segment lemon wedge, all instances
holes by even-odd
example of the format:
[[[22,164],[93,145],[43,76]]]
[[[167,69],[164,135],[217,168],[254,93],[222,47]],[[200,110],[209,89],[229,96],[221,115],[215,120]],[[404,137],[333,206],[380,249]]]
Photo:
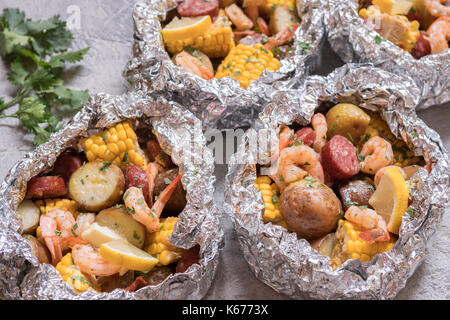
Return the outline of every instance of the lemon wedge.
[[[210,16],[206,15],[207,16],[191,17],[182,17],[180,20],[178,17],[174,17],[174,19],[162,29],[162,34],[165,42],[177,41],[178,40],[183,40],[187,38],[193,38],[198,36],[202,34],[206,31],[211,27],[212,23]]]
[[[116,265],[120,265],[123,269],[141,271],[145,272],[151,270],[157,263],[158,265],[159,260],[142,250],[134,246],[128,242],[124,240],[114,240],[109,242],[102,244],[99,249],[99,254],[106,260],[111,263]]]
[[[408,203],[409,191],[405,180],[399,169],[392,167],[390,168],[386,168],[384,173],[378,185],[376,190],[369,200],[369,204],[373,207],[378,214],[383,217],[387,224],[388,231],[395,234],[398,234],[402,220],[402,217],[408,207]]]

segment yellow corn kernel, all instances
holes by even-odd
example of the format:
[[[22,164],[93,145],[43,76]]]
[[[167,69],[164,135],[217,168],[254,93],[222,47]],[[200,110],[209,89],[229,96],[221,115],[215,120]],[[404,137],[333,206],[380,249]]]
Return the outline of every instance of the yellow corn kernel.
[[[87,290],[95,290],[95,287],[73,262],[71,253],[67,253],[56,266],[56,268],[61,275],[63,279],[63,281],[67,283],[74,291],[74,292],[78,294]]]
[[[233,48],[222,62],[218,68],[215,77],[217,78],[221,78],[229,76],[239,81],[240,85],[246,89],[247,89],[251,82],[258,79],[266,68],[271,71],[276,71],[280,66],[280,61],[274,57],[272,52],[267,50],[260,44],[256,44],[252,47],[244,44],[239,44]],[[248,68],[253,71],[251,73],[246,70]]]
[[[146,251],[158,259],[160,265],[167,265],[174,262],[178,261],[185,250],[177,247],[171,244],[168,239],[169,239],[173,231],[175,226],[174,226],[178,219],[177,217],[170,217],[166,218],[160,219],[161,226],[159,231],[147,235],[147,242]]]
[[[286,228],[286,224],[284,221],[280,208],[280,201],[277,193],[279,190],[275,183],[270,183],[273,181],[267,176],[261,176],[256,178],[255,183],[255,187],[261,192],[265,207],[263,214],[263,220],[265,223],[270,222],[280,225]]]
[[[94,161],[99,160],[111,162],[125,169],[127,164],[132,163],[145,169],[148,162],[144,153],[138,144],[137,137],[129,122],[123,122],[87,138],[81,140],[81,144],[86,153],[88,161]]]
[[[39,200],[35,201],[35,204],[39,207],[41,214],[45,214],[46,213],[52,209],[57,208],[69,211],[71,212],[75,219],[77,218],[79,214],[78,210],[79,206],[77,202],[73,200],[67,199],[62,199],[57,198],[53,199],[49,199]]]

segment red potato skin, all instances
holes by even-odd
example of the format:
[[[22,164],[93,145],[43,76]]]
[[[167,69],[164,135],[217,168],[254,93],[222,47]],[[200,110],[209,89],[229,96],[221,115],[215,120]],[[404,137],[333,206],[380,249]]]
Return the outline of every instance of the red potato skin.
[[[135,187],[142,188],[143,194],[145,198],[147,203],[149,203],[149,184],[148,177],[145,171],[140,167],[133,164],[127,164],[125,171],[125,181],[126,185],[125,189],[128,189],[130,187]]]
[[[33,178],[28,182],[27,186],[26,199],[37,199],[59,197],[67,194],[66,185],[63,178],[58,176],[45,176],[43,177],[37,177]]]
[[[219,7],[219,0],[212,0],[208,1],[200,0],[186,0],[177,6],[177,11],[181,17],[196,17],[200,16],[209,15],[214,18],[218,15]]]
[[[311,146],[313,144],[316,135],[313,129],[308,127],[306,127],[301,129],[294,134],[294,139],[297,141],[302,143],[307,146]]]
[[[321,162],[324,169],[330,176],[334,180],[340,181],[348,179],[358,173],[360,169],[360,165],[356,153],[356,148],[348,139],[340,135],[335,135],[326,143],[321,152]]]
[[[78,168],[82,166],[82,165],[85,160],[83,156],[79,155],[65,154],[61,154],[57,159],[53,167],[52,174],[56,176],[61,176],[64,180],[67,185],[73,172],[75,172]]]
[[[422,31],[421,30],[420,35],[411,52],[412,56],[416,59],[419,59],[427,55],[431,54],[431,47],[429,41],[425,38],[426,34],[426,33]]]
[[[183,253],[182,256],[178,262],[176,268],[176,272],[178,273],[182,273],[186,271],[191,265],[198,263],[199,259],[200,246],[196,245]]]

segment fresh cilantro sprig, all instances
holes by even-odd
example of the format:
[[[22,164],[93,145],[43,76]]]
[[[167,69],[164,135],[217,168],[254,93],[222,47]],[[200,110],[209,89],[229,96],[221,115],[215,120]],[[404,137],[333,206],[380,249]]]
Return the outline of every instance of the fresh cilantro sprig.
[[[7,78],[16,88],[15,97],[8,101],[0,96],[0,118],[17,118],[27,130],[34,134],[34,142],[36,146],[47,141],[52,133],[58,131],[62,126],[61,122],[62,118],[55,114],[55,110],[63,112],[75,113],[89,100],[89,94],[87,90],[80,91],[62,87],[64,83],[62,76],[66,63],[76,63],[81,61],[90,48],[86,48],[78,51],[68,51],[73,41],[73,35],[66,27],[66,22],[61,20],[57,15],[47,20],[35,21],[26,18],[24,13],[18,9],[6,8],[0,18],[0,54],[9,68]],[[17,112],[6,115],[4,111],[14,106],[18,106]]]

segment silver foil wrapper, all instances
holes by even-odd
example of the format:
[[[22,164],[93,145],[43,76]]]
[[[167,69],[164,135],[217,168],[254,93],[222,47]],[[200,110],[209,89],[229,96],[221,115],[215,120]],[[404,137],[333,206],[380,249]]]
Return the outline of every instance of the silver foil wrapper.
[[[201,122],[189,112],[175,103],[168,102],[161,98],[151,99],[132,93],[121,96],[113,96],[102,94],[93,96],[86,106],[59,132],[51,136],[50,141],[28,154],[12,168],[1,186],[0,197],[0,297],[5,299],[201,299],[206,293],[214,278],[219,259],[219,251],[223,244],[223,233],[219,224],[219,212],[213,201],[214,183],[215,183],[213,154],[206,146],[206,142],[201,129]],[[184,273],[173,274],[156,286],[147,286],[132,293],[117,289],[109,293],[99,293],[89,290],[77,295],[71,289],[62,279],[57,270],[49,264],[39,264],[30,246],[21,236],[22,227],[16,209],[25,196],[27,180],[38,174],[50,169],[60,153],[82,138],[127,119],[138,119],[139,128],[150,129],[156,135],[161,146],[183,173],[182,183],[187,193],[187,205],[179,216],[179,220],[169,241],[175,245],[186,249],[198,244],[200,245],[200,263],[193,265]]]
[[[245,134],[238,152],[233,155],[226,178],[225,208],[233,220],[243,254],[250,268],[257,278],[275,290],[295,299],[313,298],[318,299],[392,299],[405,285],[407,280],[425,258],[427,240],[436,230],[440,223],[449,195],[449,163],[446,151],[438,134],[417,117],[415,109],[421,92],[413,84],[385,71],[369,66],[348,64],[336,70],[327,77],[312,76],[307,79],[301,90],[280,95],[261,113],[253,129],[268,129],[268,136],[273,137],[272,146],[279,147],[277,138],[281,124],[292,122],[307,125],[319,107],[326,113],[326,102],[338,103],[343,102],[353,103],[365,109],[379,112],[386,121],[394,135],[405,141],[414,153],[434,165],[430,175],[422,168],[413,176],[411,193],[413,200],[409,212],[404,214],[398,240],[392,250],[376,256],[369,262],[361,263],[360,259],[348,260],[335,270],[330,267],[330,258],[320,254],[310,246],[307,241],[279,226],[261,221],[264,205],[260,192],[255,188],[256,166],[264,157],[258,157],[259,150],[253,151],[250,130]]]
[[[166,51],[161,34],[161,21],[165,21],[167,12],[176,7],[177,2],[172,0],[140,0],[135,6],[133,15],[134,21],[134,56],[127,64],[124,74],[132,84],[135,90],[147,92],[153,94],[163,94],[171,101],[179,102],[190,109],[203,123],[206,128],[234,128],[251,124],[266,103],[271,100],[271,96],[281,89],[298,87],[300,82],[320,64],[320,51],[325,38],[323,19],[326,0],[297,0],[297,6],[298,12],[302,19],[301,25],[296,31],[292,50],[287,57],[281,60],[281,67],[276,72],[266,71],[245,90],[236,80],[229,77],[218,79],[206,80],[187,72],[181,67],[175,65]],[[310,45],[306,51],[302,43]]]
[[[430,106],[444,103],[450,100],[450,50],[448,49],[441,53],[429,55],[417,60],[413,56],[390,41],[376,41],[379,34],[366,26],[358,14],[358,0],[341,1],[337,0],[330,0],[328,11],[324,20],[328,35],[328,39],[332,48],[344,62],[372,63],[377,67],[399,75],[411,77],[421,91],[420,103],[416,106],[418,110],[426,108]]]

